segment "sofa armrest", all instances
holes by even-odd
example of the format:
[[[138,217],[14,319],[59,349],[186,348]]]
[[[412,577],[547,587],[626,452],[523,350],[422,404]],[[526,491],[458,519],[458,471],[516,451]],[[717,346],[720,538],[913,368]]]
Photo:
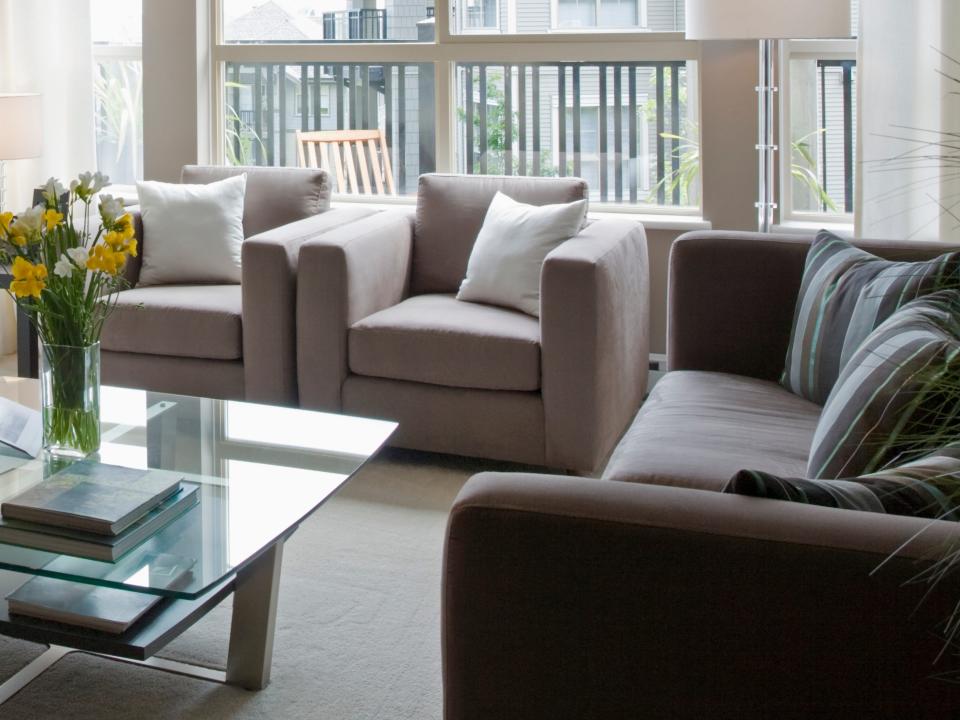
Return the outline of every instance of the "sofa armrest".
[[[339,410],[341,387],[347,375],[347,335],[349,327],[362,318],[400,302],[406,295],[409,282],[413,229],[413,213],[391,211],[376,214],[324,235],[305,244],[300,251],[297,297],[297,351],[299,390],[301,406],[314,409]]]
[[[547,256],[541,274],[542,389],[546,424],[546,463],[553,467],[592,472],[608,454],[639,407],[646,388],[649,364],[649,292],[647,248],[643,226],[634,221],[609,219],[592,222],[579,235],[559,246]]]
[[[246,239],[242,247],[242,289],[245,398],[251,401],[290,405],[298,404],[296,360],[296,300],[297,266],[300,247],[309,240],[346,224],[372,214],[372,210],[360,207],[350,207],[331,210],[266,231]]]
[[[943,645],[933,632],[957,600],[949,582],[919,603],[925,584],[903,584],[919,570],[914,558],[937,552],[957,531],[953,524],[809,506],[696,490],[556,476],[484,473],[469,480],[454,504],[448,526],[443,570],[442,623],[445,720],[509,717],[527,720],[566,717],[601,719],[642,717],[701,718],[836,717],[845,709],[860,717],[951,717],[960,700],[959,688],[929,678],[950,664],[932,664]],[[908,537],[928,527],[900,556],[873,572]]]
[[[668,303],[668,369],[718,371],[777,381],[783,371],[805,260],[813,237],[724,231],[698,231],[683,235],[674,242],[670,253]],[[890,260],[915,261],[928,259],[954,249],[940,242],[901,241],[857,239],[854,244],[869,252]]]

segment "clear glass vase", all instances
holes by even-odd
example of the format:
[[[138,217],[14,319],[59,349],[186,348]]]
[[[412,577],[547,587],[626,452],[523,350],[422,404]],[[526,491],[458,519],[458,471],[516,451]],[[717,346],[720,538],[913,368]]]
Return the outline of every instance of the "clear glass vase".
[[[73,346],[41,344],[40,377],[42,393],[43,437],[44,448],[52,455],[78,458],[87,456],[100,448],[100,342],[86,346]]]

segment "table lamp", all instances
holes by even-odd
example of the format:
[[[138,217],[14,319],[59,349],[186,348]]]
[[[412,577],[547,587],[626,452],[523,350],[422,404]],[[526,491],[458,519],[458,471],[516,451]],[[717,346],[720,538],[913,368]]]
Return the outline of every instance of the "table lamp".
[[[41,127],[41,103],[39,94],[0,94],[0,211],[4,210],[5,172],[5,161],[39,157],[41,153],[42,138]]]
[[[846,38],[851,36],[851,0],[699,0],[685,0],[687,39],[700,40],[759,39],[760,51],[758,93],[759,139],[757,143],[759,175],[758,227],[761,232],[770,232],[776,205],[773,199],[775,154],[778,148],[774,141],[774,104],[777,88],[773,59],[773,40],[784,39]]]

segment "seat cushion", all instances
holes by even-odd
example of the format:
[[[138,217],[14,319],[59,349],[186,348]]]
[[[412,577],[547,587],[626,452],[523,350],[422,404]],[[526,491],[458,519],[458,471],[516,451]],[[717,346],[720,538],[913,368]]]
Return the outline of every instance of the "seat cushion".
[[[104,325],[101,340],[102,348],[109,351],[210,359],[233,360],[242,358],[241,285],[170,285],[136,288],[119,293],[116,309]]]
[[[435,293],[455,293],[465,276],[470,255],[492,199],[499,190],[517,202],[535,205],[570,203],[587,198],[589,194],[586,182],[579,178],[506,177],[470,175],[424,174],[419,178],[411,275],[411,289],[414,294]]]
[[[479,389],[535,391],[540,388],[540,329],[538,320],[517,311],[458,301],[451,295],[419,295],[367,317],[353,325],[349,334],[349,368],[353,374],[418,382],[444,386]]]
[[[721,491],[735,473],[745,467],[787,477],[804,477],[813,434],[822,408],[795,395],[774,382],[721,373],[694,371],[670,372],[658,382],[615,451],[603,475],[605,479],[687,487]]]

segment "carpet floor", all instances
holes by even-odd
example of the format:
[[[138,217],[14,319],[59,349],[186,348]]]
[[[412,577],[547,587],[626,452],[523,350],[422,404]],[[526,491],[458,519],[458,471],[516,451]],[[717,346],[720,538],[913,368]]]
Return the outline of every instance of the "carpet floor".
[[[371,720],[431,720],[441,718],[440,611],[440,576],[443,538],[448,510],[467,477],[481,469],[511,469],[488,462],[388,449],[359,472],[342,491],[302,525],[285,546],[271,685],[258,693],[79,654],[67,656],[0,708],[0,718],[71,720],[201,718],[237,718]],[[229,598],[163,651],[162,656],[223,669],[226,657],[231,607]],[[0,637],[0,680],[5,680],[43,651],[42,646]]]

